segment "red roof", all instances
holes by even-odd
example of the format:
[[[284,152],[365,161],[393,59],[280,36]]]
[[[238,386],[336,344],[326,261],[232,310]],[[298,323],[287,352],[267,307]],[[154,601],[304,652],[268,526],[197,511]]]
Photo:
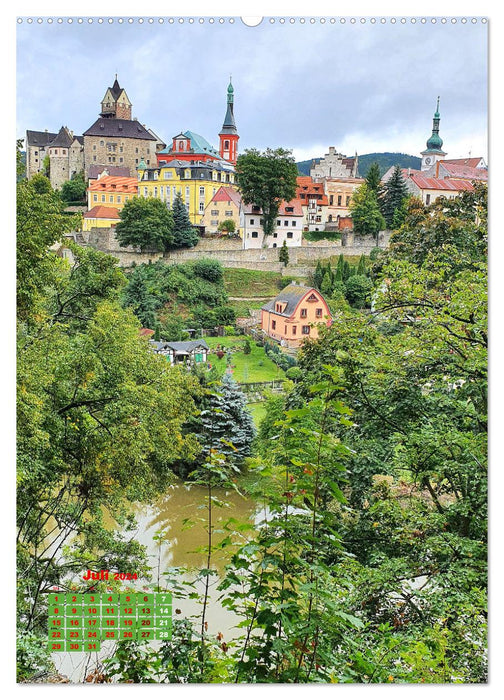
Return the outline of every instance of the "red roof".
[[[286,216],[303,216],[302,206],[302,202],[298,199],[294,199],[289,202],[282,201],[279,207],[279,215]],[[246,204],[244,207],[244,214],[255,214],[259,215],[262,214],[262,210],[256,205],[250,204]],[[293,211],[287,211],[286,208],[289,208],[292,207]]]
[[[473,180],[481,180],[488,181],[488,171],[484,168],[478,168],[464,164],[464,162],[455,162],[439,161],[436,165],[436,175],[439,176],[441,168],[448,173],[448,177]]]
[[[328,205],[328,199],[324,192],[324,187],[322,183],[318,182],[319,183],[314,182],[311,176],[298,176],[297,181],[296,198],[299,198],[303,200],[302,204],[306,204],[308,199],[313,198],[317,199],[318,204],[323,205]],[[305,195],[302,198],[301,195]]]
[[[117,208],[102,206],[104,205],[98,205],[83,214],[83,218],[89,218],[114,219],[119,220],[120,218],[119,212]]]
[[[107,176],[103,176],[89,185],[88,191],[124,192],[133,194],[137,194],[138,182],[137,178],[127,177],[120,177],[108,175]]]
[[[141,330],[140,328],[139,335],[142,336],[147,336],[154,335],[155,331],[147,328],[142,328]]]
[[[212,202],[225,201],[229,201],[233,202],[237,206],[239,206],[241,201],[241,197],[239,193],[235,190],[231,188],[227,188],[221,186],[214,195],[211,200]]]
[[[409,178],[411,180],[422,190],[430,189],[433,190],[458,191],[473,191],[473,186],[469,180],[459,179],[461,180],[444,178],[445,179],[428,177],[417,173],[412,173]]]
[[[448,159],[441,161],[443,164],[464,165],[469,167],[476,168],[482,159],[480,156],[475,158],[450,159]]]

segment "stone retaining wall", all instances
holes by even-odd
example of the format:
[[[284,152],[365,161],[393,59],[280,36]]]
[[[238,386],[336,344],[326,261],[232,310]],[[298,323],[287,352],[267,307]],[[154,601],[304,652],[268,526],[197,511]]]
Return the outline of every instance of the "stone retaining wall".
[[[117,258],[121,267],[130,267],[134,261],[137,264],[152,262],[162,259],[168,264],[190,262],[203,258],[218,259],[225,268],[242,268],[278,272],[285,276],[293,275],[306,276],[315,267],[317,260],[339,255],[358,256],[369,253],[377,245],[372,237],[360,237],[349,234],[343,240],[310,242],[303,240],[303,245],[298,247],[289,247],[289,263],[286,268],[278,259],[279,249],[243,249],[241,241],[234,239],[201,239],[195,248],[172,251],[164,254],[157,252],[138,252],[132,247],[120,247],[115,237],[114,229],[93,228],[90,232],[81,232],[82,243],[112,255]],[[391,232],[385,231],[380,234],[380,247],[387,248]]]

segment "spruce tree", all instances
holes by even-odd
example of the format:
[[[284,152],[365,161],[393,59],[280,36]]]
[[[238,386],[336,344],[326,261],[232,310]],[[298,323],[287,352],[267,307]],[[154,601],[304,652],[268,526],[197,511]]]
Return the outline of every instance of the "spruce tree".
[[[332,284],[330,274],[326,271],[322,282],[320,291],[325,295],[330,295],[332,290]]]
[[[361,254],[357,268],[356,274],[359,275],[366,276],[367,274],[367,270],[365,260],[365,256]]]
[[[343,254],[340,254],[338,260],[335,276],[335,281],[343,281],[343,274],[344,264],[345,262]]]
[[[199,239],[198,233],[191,223],[189,217],[187,210],[183,202],[182,197],[180,192],[178,192],[173,203],[172,211],[173,217],[173,234],[174,240],[173,245],[176,247],[194,247],[197,243]]]
[[[313,286],[320,290],[320,289],[324,275],[324,271],[322,263],[320,259],[319,259],[316,266],[315,270],[313,274]]]
[[[285,239],[280,249],[279,250],[279,261],[284,263],[285,266],[287,266],[289,262],[289,252],[286,243]]]
[[[370,167],[366,176],[365,180],[368,187],[372,190],[376,192],[378,197],[382,186],[381,183],[381,177],[380,168],[377,162],[373,162]]]
[[[194,431],[202,447],[202,458],[206,460],[211,450],[215,450],[224,456],[228,464],[238,467],[242,464],[244,459],[251,454],[251,446],[256,433],[252,417],[247,408],[245,396],[235,381],[229,375],[225,374],[220,385],[215,393],[210,394],[200,414],[200,426]]]
[[[408,195],[407,185],[402,173],[400,166],[396,166],[389,180],[385,183],[381,205],[381,209],[388,228],[394,228],[394,217],[398,209],[400,212],[403,207],[404,201]],[[398,222],[397,215],[396,217],[396,225]]]
[[[124,291],[124,305],[131,308],[144,327],[153,329],[156,323],[156,316],[155,311],[157,304],[155,297],[149,291],[146,280],[143,274],[143,267],[138,267],[130,278],[129,282]]]

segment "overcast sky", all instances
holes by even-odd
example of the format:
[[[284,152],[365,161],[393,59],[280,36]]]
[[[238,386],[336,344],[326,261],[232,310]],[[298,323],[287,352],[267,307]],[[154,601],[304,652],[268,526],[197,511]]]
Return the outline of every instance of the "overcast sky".
[[[448,157],[487,156],[487,25],[480,23],[420,23],[369,23],[314,22],[295,23],[264,20],[258,27],[246,27],[238,17],[234,23],[205,22],[161,23],[156,22],[88,23],[87,17],[82,24],[21,22],[17,28],[17,137],[23,137],[27,129],[57,131],[63,125],[81,135],[98,117],[101,100],[117,74],[133,105],[133,115],[165,141],[187,128],[200,134],[216,146],[226,109],[226,90],[231,73],[235,92],[235,115],[240,137],[239,149],[283,146],[292,149],[297,160],[323,156],[331,144],[347,155],[389,151],[420,155],[430,134],[437,98],[440,94],[441,134]]]

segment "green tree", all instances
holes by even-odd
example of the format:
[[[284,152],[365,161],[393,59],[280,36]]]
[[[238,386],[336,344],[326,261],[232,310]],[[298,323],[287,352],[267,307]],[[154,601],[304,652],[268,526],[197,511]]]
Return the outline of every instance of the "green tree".
[[[281,201],[290,201],[295,197],[298,171],[291,151],[282,148],[272,149],[268,148],[263,152],[253,149],[248,149],[242,154],[238,156],[236,170],[238,183],[244,204],[253,204],[261,208],[263,221],[262,225],[265,236],[271,235],[276,227],[276,221]]]
[[[61,197],[64,202],[85,202],[86,200],[87,185],[84,177],[84,173],[81,171],[73,176],[71,179],[63,183],[61,190]]]
[[[23,143],[23,139],[17,139],[16,144],[16,180],[18,181],[26,176],[26,164],[25,160],[26,156],[22,151]]]
[[[125,307],[130,307],[144,327],[152,329],[156,326],[156,311],[158,303],[154,295],[150,292],[148,280],[145,274],[143,266],[138,266],[131,277],[123,293],[123,302]]]
[[[381,203],[381,210],[386,222],[388,228],[394,227],[394,222],[400,225],[405,217],[404,203],[408,196],[407,184],[404,178],[400,167],[396,166],[391,176],[384,185]]]
[[[191,223],[189,217],[187,209],[183,201],[181,193],[179,191],[174,200],[172,209],[173,221],[173,227],[172,231],[174,247],[194,247],[197,243],[199,239],[198,233]]]
[[[233,219],[226,219],[219,223],[218,228],[219,231],[224,233],[231,234],[235,233],[236,229],[236,225]]]
[[[385,228],[385,220],[381,213],[376,193],[365,183],[354,191],[349,207],[351,212],[355,232],[364,235],[371,235],[378,239],[379,232]]]
[[[381,174],[379,165],[375,160],[371,165],[366,176],[365,181],[369,189],[374,191],[378,199],[380,198],[380,194],[382,186],[381,183]]]
[[[283,263],[286,267],[288,265],[289,261],[289,253],[287,245],[285,239],[280,249],[279,250],[279,261]]]
[[[173,214],[160,199],[152,198],[134,197],[126,202],[120,213],[121,220],[116,227],[116,236],[121,246],[131,245],[144,250],[166,251],[174,244],[173,227]]]
[[[345,284],[345,294],[346,298],[351,305],[360,308],[367,306],[370,299],[370,294],[373,286],[371,281],[367,276],[356,274],[349,277]]]

